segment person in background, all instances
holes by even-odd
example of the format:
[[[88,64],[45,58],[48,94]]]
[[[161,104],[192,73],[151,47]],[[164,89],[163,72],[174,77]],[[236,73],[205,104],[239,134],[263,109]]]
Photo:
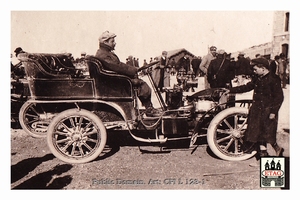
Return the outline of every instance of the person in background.
[[[127,60],[128,59],[126,63],[128,65],[135,67],[135,65],[134,60],[132,55],[128,56]]]
[[[224,94],[233,93],[241,93],[250,91],[254,89],[253,98],[253,102],[249,110],[247,122],[248,123],[246,131],[244,132],[243,143],[242,147],[245,153],[250,153],[254,150],[259,150],[259,155],[258,160],[264,156],[268,156],[267,149],[267,143],[271,144],[275,151],[277,156],[282,156],[284,149],[277,144],[276,135],[277,131],[278,119],[278,113],[281,106],[284,98],[283,93],[281,86],[280,79],[277,75],[269,72],[269,63],[267,59],[263,58],[252,59],[253,70],[255,75],[252,80],[245,85],[243,85],[227,89]],[[258,162],[251,165],[253,166],[258,166]]]
[[[24,78],[26,75],[24,67],[22,64],[22,62],[18,62],[18,63],[14,65],[11,62],[11,77],[17,80],[21,78]],[[21,47],[19,47],[15,49],[14,54],[15,52],[15,57],[18,58],[18,55],[22,53],[26,53],[25,52]],[[12,55],[11,56],[12,58]]]
[[[274,74],[277,74],[278,76],[278,70],[279,58],[281,58],[277,55],[275,56],[273,61],[271,61],[270,66],[270,72]]]
[[[231,85],[231,81],[232,77],[230,75],[233,70],[234,72],[234,68],[231,68],[231,64],[229,59],[226,59],[226,52],[223,50],[219,50],[217,53],[217,58],[211,61],[207,71],[207,79],[209,83],[211,88],[225,88]]]
[[[284,53],[282,53],[278,56],[280,57],[278,61],[278,74],[281,80],[282,86],[282,88],[286,89],[286,72],[287,66],[286,57]]]
[[[147,65],[148,64],[145,58],[143,62],[143,67]]]
[[[139,58],[136,58],[135,61],[135,65],[138,69],[139,67]]]
[[[200,77],[201,76],[199,68],[200,62],[201,64],[201,58],[200,56],[196,56],[192,59],[191,63],[193,71],[195,74],[195,76],[199,76],[200,73]]]
[[[211,61],[216,58],[216,55],[217,47],[213,46],[212,45],[209,49],[209,50],[208,54],[204,56],[199,66],[200,71],[199,72],[203,74],[205,78],[204,77],[205,84],[204,82],[205,88],[206,89],[210,87],[207,79],[207,70],[209,66]]]
[[[10,69],[11,73],[11,78],[14,78],[14,67],[15,67],[13,63],[11,62],[13,61],[10,61],[11,65],[11,71]],[[12,59],[13,58],[13,54],[10,54],[10,58]]]
[[[87,76],[89,75],[88,68],[85,60],[86,56],[86,52],[81,52],[80,58],[76,58],[75,62],[72,64],[74,64],[76,69],[80,71],[75,72],[80,74],[77,75],[82,75]]]
[[[227,53],[225,58],[230,61],[230,69],[232,70],[230,70],[228,75],[230,80],[231,80],[230,83],[231,87],[232,85],[232,80],[234,80],[235,76],[236,61],[235,60],[232,56],[231,58],[231,53]]]
[[[171,69],[170,70],[171,75],[175,75],[176,73],[176,63],[174,58],[172,58],[170,62],[170,64],[169,64]]]
[[[290,84],[290,59],[288,58],[286,62],[287,63],[286,76],[286,83],[289,84]]]
[[[166,87],[170,85],[165,85],[165,83],[164,79],[166,78],[165,75],[167,75],[167,66],[168,64],[167,51],[162,51],[162,55],[161,56],[160,61],[154,68],[152,72],[152,75],[154,82],[160,91],[164,90],[163,89],[163,87]]]
[[[118,57],[114,52],[116,44],[115,39],[116,35],[115,34],[108,31],[104,31],[99,38],[99,48],[96,53],[95,57],[99,58],[99,59],[104,61],[108,64],[107,68],[120,74],[126,75],[130,78],[137,78],[137,73],[138,69],[135,67],[126,64],[121,62]],[[148,84],[140,79],[140,83],[138,86],[138,96],[143,106],[145,106],[146,110],[145,114],[148,116],[160,115],[158,114],[162,113],[158,110],[153,108],[153,106],[151,100],[151,88],[147,85]]]
[[[145,58],[143,61],[143,63],[142,67],[146,67],[148,64]],[[142,70],[141,75],[145,75],[145,73],[147,69],[143,69],[145,70]]]
[[[80,58],[76,58],[75,63],[81,64],[81,63],[85,61],[86,53],[87,52],[81,52]]]
[[[188,53],[184,53],[184,56],[179,59],[176,65],[176,70],[179,71],[182,67],[185,71],[185,75],[189,70],[190,72],[190,60],[187,54]]]
[[[261,54],[259,54],[259,53],[255,55],[255,58],[259,58],[262,57]]]
[[[248,59],[244,57],[245,53],[243,52],[239,52],[238,56],[238,60],[236,61],[235,76],[237,77],[238,85],[243,85],[245,82],[245,80],[253,75],[253,73],[250,67],[250,59]]]

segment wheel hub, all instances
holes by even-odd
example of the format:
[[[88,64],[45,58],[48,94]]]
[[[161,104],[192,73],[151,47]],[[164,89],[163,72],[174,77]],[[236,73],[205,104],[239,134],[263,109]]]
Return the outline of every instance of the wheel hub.
[[[234,129],[231,133],[233,137],[237,138],[241,138],[242,134],[241,136],[241,131],[239,131],[235,129],[235,131]]]
[[[72,140],[75,141],[81,141],[82,137],[80,133],[74,133],[72,137]]]

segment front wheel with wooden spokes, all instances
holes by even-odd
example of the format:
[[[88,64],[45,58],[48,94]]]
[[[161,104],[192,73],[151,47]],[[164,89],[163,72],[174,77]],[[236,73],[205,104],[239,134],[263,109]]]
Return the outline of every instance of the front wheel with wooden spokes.
[[[252,151],[252,153],[243,153],[242,147],[244,143],[243,139],[244,133],[247,128],[247,123],[248,109],[243,107],[233,107],[224,110],[217,114],[211,122],[208,128],[207,137],[207,141],[210,148],[215,155],[222,159],[230,161],[239,161],[248,159],[252,157],[256,154],[256,151]]]
[[[60,113],[53,119],[48,128],[47,137],[47,142],[50,150],[56,157],[65,162],[70,163],[84,163],[89,162],[97,158],[103,150],[106,143],[107,137],[106,129],[99,117],[93,113],[87,110],[70,109]]]

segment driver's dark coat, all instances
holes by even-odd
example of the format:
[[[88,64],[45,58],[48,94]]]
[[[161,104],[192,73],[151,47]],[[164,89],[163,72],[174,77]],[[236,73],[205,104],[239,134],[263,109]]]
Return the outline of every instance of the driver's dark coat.
[[[109,46],[103,43],[100,43],[100,47],[97,51],[95,56],[106,62],[110,64],[111,65],[105,65],[104,67],[108,70],[110,70],[118,73],[124,75],[126,75],[132,78],[137,74],[137,68],[133,66],[131,66],[121,62],[118,57],[117,55],[112,52],[113,49]]]
[[[140,79],[137,79],[137,68],[133,66],[131,66],[121,62],[120,61],[117,55],[112,52],[113,49],[109,46],[103,43],[100,43],[100,47],[97,51],[95,56],[99,58],[101,60],[109,64],[107,64],[103,66],[106,70],[110,70],[116,72],[120,74],[125,75],[131,78],[134,78],[135,81],[138,80],[138,96],[143,105],[147,108],[148,107],[152,105],[151,100],[151,89],[147,84],[147,83]]]
[[[276,74],[269,73],[261,78],[257,77],[253,77],[252,81],[245,85],[240,86],[229,89],[231,93],[241,93],[245,92],[250,91],[254,88],[253,98],[253,102],[250,108],[248,118],[248,126],[245,135],[244,140],[252,142],[266,142],[272,144],[276,143],[276,135],[278,122],[278,112],[282,104],[284,98],[283,93],[281,86],[281,82],[280,78]],[[269,115],[272,113],[276,115],[276,119],[269,119]]]

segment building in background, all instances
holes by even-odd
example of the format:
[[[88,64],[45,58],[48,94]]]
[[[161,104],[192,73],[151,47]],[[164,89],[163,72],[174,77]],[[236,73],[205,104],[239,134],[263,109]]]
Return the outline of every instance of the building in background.
[[[284,53],[288,59],[289,57],[289,52],[290,34],[289,25],[290,17],[290,13],[286,11],[275,11],[274,13],[273,30],[272,50],[273,48],[272,57],[273,58],[281,53]]]
[[[264,57],[268,59],[274,59],[275,56],[281,54],[279,53],[284,53],[288,59],[289,57],[289,52],[290,34],[289,25],[290,17],[290,13],[287,11],[274,11],[273,20],[273,32],[272,36],[271,41],[266,43],[253,46],[246,49],[242,50],[245,54],[245,57],[248,57],[252,59],[255,58],[255,55],[259,54]],[[230,56],[236,58],[238,54],[238,52],[233,52]]]

